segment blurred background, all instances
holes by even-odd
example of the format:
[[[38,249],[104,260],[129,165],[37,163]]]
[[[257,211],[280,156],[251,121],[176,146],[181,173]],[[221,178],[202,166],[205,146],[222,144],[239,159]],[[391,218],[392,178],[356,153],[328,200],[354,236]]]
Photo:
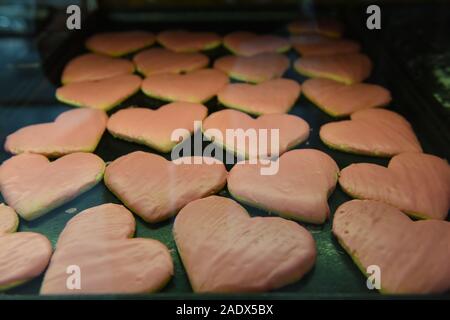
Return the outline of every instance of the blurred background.
[[[194,1],[177,0],[0,0],[0,105],[54,104],[54,88],[59,85],[59,75],[69,56],[80,50],[80,45],[88,35],[100,31],[142,28],[155,32],[167,28],[210,29],[223,34],[231,30],[247,29],[259,32],[276,32],[287,35],[285,27],[288,22],[299,18],[313,20],[323,16],[336,18],[344,23],[346,28],[345,36],[357,39],[376,62],[381,65],[387,56],[395,62],[407,78],[411,80],[411,86],[404,90],[410,93],[412,104],[417,104],[417,117],[421,117],[420,112],[437,113],[431,119],[437,127],[435,139],[442,139],[442,135],[447,134],[450,116],[450,1],[387,0],[383,1],[345,0],[201,0]],[[382,30],[367,30],[366,25],[366,7],[372,3],[381,7]],[[66,29],[67,5],[76,4],[81,8],[81,30],[70,31]]]

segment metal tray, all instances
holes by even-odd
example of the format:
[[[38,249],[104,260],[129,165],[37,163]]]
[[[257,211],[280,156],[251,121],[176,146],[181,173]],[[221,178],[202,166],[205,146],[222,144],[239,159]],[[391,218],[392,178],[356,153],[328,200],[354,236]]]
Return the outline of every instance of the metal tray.
[[[333,214],[337,207],[350,199],[338,186],[328,201],[332,212],[331,219],[321,226],[305,225],[312,234],[316,242],[318,253],[316,265],[301,281],[272,292],[260,294],[214,295],[199,295],[193,293],[176,248],[172,233],[173,219],[154,225],[147,224],[135,215],[137,225],[135,237],[147,237],[160,240],[171,250],[175,268],[174,277],[162,291],[154,294],[125,296],[119,295],[89,296],[96,298],[183,299],[210,298],[306,299],[325,298],[364,298],[379,299],[384,297],[375,290],[369,290],[366,286],[366,279],[336,240],[330,231]],[[401,86],[397,83],[404,81],[393,62],[385,55],[381,57],[365,48],[375,65],[372,75],[368,82],[380,84],[392,90],[393,100],[389,108],[402,114],[410,120],[426,152],[446,157],[447,145],[437,145],[422,127],[430,128],[427,118],[416,117],[411,107],[411,93],[406,85]],[[85,209],[108,202],[121,203],[101,182],[91,190],[40,218],[32,222],[20,221],[19,231],[32,231],[41,233],[48,237],[54,246],[66,223],[75,215]],[[85,32],[72,33],[65,43],[57,48],[43,63],[43,69],[56,88],[59,84],[59,79],[63,66],[73,57],[84,52],[83,40],[90,34],[101,30],[144,29],[155,31],[179,26],[158,24],[145,26],[112,24],[97,17],[94,23],[88,25]],[[46,104],[39,103],[5,104],[0,104],[0,143],[4,143],[5,137],[22,126],[52,120],[60,113],[72,107],[57,102],[50,96],[52,103]],[[334,120],[317,108],[302,95],[290,112],[303,118],[309,123],[312,129],[309,140],[297,148],[315,148],[325,152],[335,159],[341,169],[353,163],[368,162],[387,165],[388,159],[354,155],[332,150],[325,146],[319,139],[318,132],[321,125]],[[103,137],[95,153],[107,162],[134,151],[139,150],[158,153],[150,148],[116,139],[106,132]],[[274,31],[278,33],[287,35],[283,22],[278,24],[234,25],[200,25],[192,24],[181,26],[191,29],[200,29],[215,30],[222,34],[235,30],[247,29],[262,32]],[[25,284],[0,294],[0,299],[29,298],[43,298],[38,295],[43,275]],[[147,97],[140,92],[111,111],[134,105],[151,108],[156,108],[165,103]],[[302,83],[305,79],[290,68],[284,76]],[[268,212],[244,205],[252,216],[269,216]],[[206,103],[211,113],[224,108],[214,99]],[[227,54],[224,47],[207,53],[212,59]],[[292,61],[299,57],[292,49],[287,54]],[[2,150],[0,154],[0,161],[10,156]],[[230,197],[226,189],[218,193],[223,196]],[[76,208],[76,213],[70,213],[72,208]],[[438,297],[450,297],[449,293]],[[72,296],[55,298],[70,299]],[[349,32],[349,37],[356,37]]]

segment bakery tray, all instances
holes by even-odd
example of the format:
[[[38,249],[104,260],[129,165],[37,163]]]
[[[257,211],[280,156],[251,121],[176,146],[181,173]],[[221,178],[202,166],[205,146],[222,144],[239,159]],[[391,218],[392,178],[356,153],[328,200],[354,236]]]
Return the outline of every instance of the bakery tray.
[[[323,225],[304,225],[312,234],[316,242],[318,255],[315,267],[302,279],[296,283],[268,293],[223,295],[197,294],[193,293],[176,248],[172,233],[173,218],[161,223],[151,225],[136,216],[136,237],[153,238],[163,242],[171,251],[175,269],[174,277],[160,293],[140,295],[112,295],[88,296],[88,298],[114,299],[121,298],[155,299],[240,298],[273,299],[314,299],[329,298],[333,299],[356,298],[382,299],[388,297],[366,287],[366,279],[348,255],[338,243],[331,232],[333,214],[337,207],[350,199],[338,186],[329,199],[331,218]],[[288,36],[284,26],[287,21],[247,24],[217,23],[199,24],[191,23],[183,25],[165,24],[150,24],[144,25],[112,22],[104,18],[96,17],[82,27],[84,31],[70,33],[65,42],[57,47],[42,63],[42,70],[56,89],[64,65],[72,58],[86,51],[83,45],[85,38],[94,33],[104,31],[134,29],[144,29],[156,32],[169,28],[178,28],[214,30],[221,34],[237,30],[249,30],[259,32],[272,32]],[[393,100],[389,108],[402,114],[410,121],[417,134],[425,152],[448,158],[448,145],[436,143],[429,131],[434,132],[431,122],[425,117],[416,115],[413,110],[421,107],[403,76],[387,53],[364,46],[363,50],[370,56],[374,63],[374,69],[368,82],[380,84],[392,90]],[[68,221],[76,214],[88,208],[109,202],[122,203],[101,183],[91,190],[40,218],[32,222],[20,221],[19,231],[32,231],[45,234],[55,246],[59,235]],[[4,143],[6,136],[23,126],[36,123],[52,121],[58,114],[72,108],[58,102],[51,96],[55,92],[46,94],[52,103],[33,103],[31,96],[28,103],[0,103],[0,144]],[[317,108],[302,95],[290,112],[303,118],[310,124],[311,130],[310,139],[296,148],[314,148],[326,152],[335,160],[341,169],[353,163],[368,162],[387,165],[388,159],[354,155],[331,150],[320,141],[318,134],[321,125],[334,120]],[[106,131],[95,153],[107,162],[134,151],[139,150],[161,154],[149,148],[114,138]],[[38,295],[43,276],[41,276],[25,284],[0,294],[0,299],[22,299],[47,298]],[[150,108],[157,108],[165,102],[151,99],[140,92],[112,110],[110,114],[120,109],[133,105]],[[306,78],[296,73],[291,66],[284,76],[302,83]],[[244,205],[251,216],[270,216],[268,212]],[[206,53],[212,60],[228,53],[223,47]],[[206,104],[210,113],[224,108],[214,98]],[[359,34],[347,29],[346,36],[363,42]],[[0,162],[11,156],[2,149],[0,153]],[[299,56],[292,50],[287,53],[292,62]],[[51,298],[64,299],[81,298],[74,296],[56,296]],[[226,197],[231,197],[225,188],[219,194]],[[437,297],[450,298],[448,292]],[[22,92],[24,96],[33,92]],[[167,158],[171,154],[162,154]]]

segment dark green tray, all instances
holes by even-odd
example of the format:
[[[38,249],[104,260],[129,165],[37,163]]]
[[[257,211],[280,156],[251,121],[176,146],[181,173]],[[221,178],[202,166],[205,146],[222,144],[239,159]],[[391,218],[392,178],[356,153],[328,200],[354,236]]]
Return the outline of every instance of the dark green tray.
[[[136,216],[137,227],[135,236],[158,239],[170,248],[175,266],[175,276],[160,293],[147,295],[117,296],[98,296],[102,298],[163,298],[186,299],[222,297],[233,298],[270,298],[299,299],[332,298],[386,298],[375,291],[366,288],[366,279],[330,232],[332,219],[320,226],[306,225],[316,241],[318,252],[317,262],[313,270],[304,277],[301,281],[269,293],[250,295],[199,295],[193,293],[176,248],[172,233],[173,219],[154,225],[147,224]],[[65,205],[32,222],[20,221],[19,231],[34,231],[46,235],[54,245],[66,223],[75,215],[85,209],[108,202],[119,203],[121,202],[101,183],[91,190]],[[51,104],[15,103],[0,105],[0,143],[3,144],[6,136],[22,126],[52,120],[60,113],[71,108],[59,103],[50,96]],[[321,150],[332,156],[341,168],[355,162],[369,162],[386,165],[388,160],[384,159],[353,155],[331,150],[319,141],[318,132],[321,125],[333,120],[308,101],[302,95],[290,113],[301,116],[309,123],[312,129],[310,139],[297,148],[313,148]],[[426,121],[412,116],[408,107],[410,92],[395,91],[395,82],[399,81],[398,74],[391,78],[394,68],[386,57],[380,60],[372,55],[375,65],[373,75],[369,82],[381,84],[391,89],[394,97],[391,109],[399,112],[411,119],[414,128]],[[62,68],[68,60],[84,51],[81,40],[89,34],[102,28],[92,28],[86,33],[73,33],[67,42],[43,63],[44,71],[49,79],[53,81],[56,89]],[[105,161],[112,161],[118,157],[137,150],[157,152],[146,147],[116,139],[109,134],[105,133],[95,153]],[[0,299],[23,298],[37,298],[42,280],[42,275],[28,283],[0,294]],[[155,108],[165,103],[146,97],[139,92],[111,112],[132,105]],[[441,155],[446,152],[446,146],[440,149],[431,144],[427,134],[416,130],[425,152]],[[329,199],[332,216],[337,207],[350,199],[338,186]],[[252,216],[268,216],[268,212],[245,206]],[[302,82],[306,79],[297,74],[291,68],[284,76]],[[222,108],[215,99],[206,103],[212,113]],[[227,54],[225,49],[221,48],[208,53],[212,58]],[[298,57],[292,49],[288,54],[292,62]],[[0,161],[10,157],[4,151],[0,151]],[[226,189],[218,193],[223,196],[230,197]],[[65,213],[70,208],[77,208],[77,213]],[[220,27],[219,32],[228,31]],[[153,31],[157,28],[146,27]],[[277,30],[284,30],[279,25]],[[439,297],[450,297],[447,294]]]

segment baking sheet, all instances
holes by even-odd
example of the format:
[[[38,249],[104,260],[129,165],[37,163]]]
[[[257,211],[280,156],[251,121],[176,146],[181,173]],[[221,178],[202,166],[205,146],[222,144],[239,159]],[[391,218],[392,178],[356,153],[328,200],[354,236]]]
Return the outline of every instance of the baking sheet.
[[[153,294],[126,296],[133,298],[178,298],[183,299],[216,297],[239,298],[286,298],[290,299],[327,298],[383,298],[376,290],[369,290],[366,286],[366,279],[336,240],[331,232],[332,219],[335,208],[350,199],[338,186],[329,199],[332,218],[322,225],[304,225],[312,234],[316,242],[318,255],[315,267],[302,279],[296,283],[272,292],[260,294],[214,295],[199,295],[193,293],[176,248],[172,234],[173,218],[162,223],[151,225],[136,216],[136,237],[154,238],[164,243],[171,251],[175,269],[174,277],[161,292]],[[122,203],[101,183],[88,192],[32,222],[20,221],[19,231],[30,231],[42,233],[55,245],[59,235],[67,222],[75,215],[85,209],[108,202]],[[18,103],[0,105],[0,143],[3,144],[7,135],[24,126],[36,123],[53,121],[57,115],[72,108],[60,103],[51,97],[46,89],[48,98],[54,103]],[[393,98],[390,109],[401,113],[411,122],[426,153],[441,155],[446,150],[437,148],[427,134],[418,129],[428,120],[415,117],[410,108],[406,93],[398,89],[398,78],[393,78],[393,67],[388,57],[371,56],[375,66],[372,75],[368,82],[380,84],[392,90]],[[387,165],[388,159],[354,155],[331,150],[320,141],[318,134],[321,125],[334,120],[318,109],[302,95],[289,113],[300,116],[308,122],[312,130],[309,139],[296,148],[314,148],[326,152],[335,160],[341,169],[353,163],[366,162]],[[101,30],[142,28],[142,26],[131,26],[107,25],[98,22],[91,26],[86,33],[71,35],[65,45],[58,49],[49,61],[44,61],[42,68],[45,75],[42,81],[52,81],[56,89],[63,66],[73,57],[84,52],[83,39],[90,34]],[[134,151],[139,150],[161,154],[147,147],[114,138],[106,131],[95,153],[107,162]],[[0,298],[37,298],[43,275],[23,285],[0,294]],[[148,97],[140,92],[112,110],[110,114],[128,106],[137,105],[141,107],[156,108],[166,103]],[[209,26],[186,26],[186,28],[216,30],[221,34],[240,29],[251,29],[237,26],[225,26],[213,27]],[[277,33],[287,35],[282,24],[257,27],[256,31],[269,31],[270,28]],[[290,78],[302,83],[306,78],[296,73],[292,67],[285,73],[285,78]],[[270,216],[268,212],[244,205],[251,216]],[[212,60],[228,53],[223,47],[206,53]],[[206,104],[211,112],[223,109],[214,98]],[[292,50],[287,53],[292,63],[299,56]],[[168,28],[161,25],[144,28],[152,31]],[[10,156],[1,149],[0,156],[1,162]],[[218,195],[230,197],[225,187]],[[96,298],[115,298],[121,296],[116,295],[108,296],[103,295]],[[164,154],[167,159],[171,154]],[[29,91],[22,94],[28,95]]]

